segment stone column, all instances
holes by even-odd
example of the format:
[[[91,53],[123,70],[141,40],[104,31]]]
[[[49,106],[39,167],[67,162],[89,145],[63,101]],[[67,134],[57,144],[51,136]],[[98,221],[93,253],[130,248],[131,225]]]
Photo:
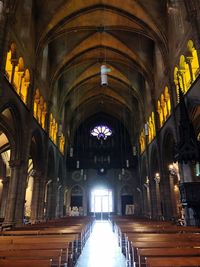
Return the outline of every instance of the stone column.
[[[158,218],[161,218],[162,215],[161,210],[161,204],[160,189],[160,178],[156,177],[155,176],[156,188],[156,193],[157,207],[157,214]]]
[[[158,205],[157,201],[156,188],[156,184],[154,180],[155,179],[151,179],[150,181],[149,188],[150,192],[151,206],[151,214],[152,218],[157,218],[157,205]]]
[[[151,202],[150,196],[149,181],[148,181],[144,184],[145,192],[146,192],[145,197],[146,203],[145,207],[146,205],[145,212],[147,214],[144,214],[148,217],[151,217],[151,205],[150,200]]]
[[[63,217],[64,211],[64,190],[63,186],[61,186],[60,191],[59,206],[59,216],[62,217]]]
[[[7,201],[6,206],[5,217],[4,221],[4,225],[13,224],[15,223],[15,213],[17,197],[17,188],[19,184],[20,170],[21,164],[22,163],[18,160],[14,161],[10,161],[11,175],[9,185]]]
[[[24,217],[25,199],[26,190],[27,184],[27,175],[28,177],[27,169],[28,163],[23,163],[25,164],[21,164],[20,168],[20,172],[18,181],[17,190],[17,194],[15,210],[15,223],[17,226],[21,226],[23,223]]]
[[[169,174],[163,174],[160,185],[162,186],[162,195],[161,195],[163,207],[163,215],[166,220],[167,220],[171,219],[173,212],[171,194],[171,188],[169,178]]]
[[[151,217],[151,206],[150,191],[149,186],[148,184],[146,188],[147,194],[147,205],[148,211],[147,209],[148,215],[148,217]]]
[[[47,195],[47,219],[51,219],[55,218],[56,209],[56,205],[57,189],[57,181],[52,181],[52,182],[48,184]]]
[[[43,221],[44,219],[44,212],[45,196],[45,191],[46,183],[44,178],[43,175],[41,175],[39,183],[38,201],[38,210],[37,217],[38,221]]]
[[[174,177],[171,175],[169,175],[170,189],[171,200],[172,206],[172,215],[175,219],[177,217],[176,204],[176,202],[174,190],[175,183],[174,182]]]
[[[84,216],[87,215],[87,207],[88,209],[87,204],[87,199],[88,193],[87,188],[86,186],[83,194],[83,214]]]
[[[55,216],[56,218],[61,216],[61,208],[62,204],[61,201],[62,187],[60,184],[57,188],[56,199],[56,207]]]
[[[37,172],[37,173],[33,175],[34,178],[33,191],[31,205],[31,223],[36,223],[38,219],[38,213],[39,199],[39,195],[40,179],[40,173]]]
[[[5,177],[7,178],[4,178],[2,182],[3,186],[2,194],[1,196],[0,211],[0,218],[4,218],[5,217],[5,213],[7,200],[9,185],[9,181],[10,177]]]

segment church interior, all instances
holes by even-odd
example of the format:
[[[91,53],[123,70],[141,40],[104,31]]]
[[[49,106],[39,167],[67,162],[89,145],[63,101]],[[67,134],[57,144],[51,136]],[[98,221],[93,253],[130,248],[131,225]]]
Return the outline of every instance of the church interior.
[[[120,0],[56,0],[1,0],[0,5],[0,168],[0,226],[20,227],[70,217],[85,218],[89,217],[106,220],[113,216],[127,216],[178,224],[183,226],[200,227],[200,92],[200,0],[125,0],[125,4]]]

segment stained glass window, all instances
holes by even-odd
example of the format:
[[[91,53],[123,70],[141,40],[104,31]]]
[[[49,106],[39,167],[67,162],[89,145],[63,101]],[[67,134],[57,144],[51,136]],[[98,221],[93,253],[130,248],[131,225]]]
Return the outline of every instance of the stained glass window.
[[[91,132],[91,135],[97,137],[99,139],[107,140],[106,139],[107,137],[112,135],[112,132],[110,128],[104,125],[100,125],[95,127],[94,128]]]

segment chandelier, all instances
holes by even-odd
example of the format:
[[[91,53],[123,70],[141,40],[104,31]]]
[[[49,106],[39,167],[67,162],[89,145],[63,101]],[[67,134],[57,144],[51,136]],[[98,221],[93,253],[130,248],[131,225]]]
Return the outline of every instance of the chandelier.
[[[96,137],[100,140],[101,139],[106,140],[108,136],[111,136],[112,134],[112,132],[110,128],[104,125],[100,125],[95,127],[94,128],[91,132],[91,135]]]

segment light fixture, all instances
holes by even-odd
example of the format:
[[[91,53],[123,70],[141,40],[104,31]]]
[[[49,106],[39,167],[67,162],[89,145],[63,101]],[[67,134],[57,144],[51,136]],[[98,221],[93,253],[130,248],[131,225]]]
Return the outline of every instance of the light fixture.
[[[58,135],[57,133],[58,137],[60,137],[62,136],[62,124],[59,124],[58,131]]]
[[[179,181],[180,181],[180,177],[179,170],[178,162],[170,164],[169,165],[168,167],[170,175],[175,176],[177,176],[178,180]]]
[[[126,163],[126,167],[129,168],[129,160],[127,158]]]
[[[159,173],[155,173],[155,175],[154,180],[158,183],[160,183],[160,174]]]
[[[144,127],[145,131],[145,135],[148,136],[148,124],[146,122]]]
[[[76,168],[79,169],[80,165],[80,163],[78,159],[76,162]]]
[[[70,157],[73,157],[73,147],[70,147]]]
[[[179,188],[177,184],[175,184],[174,187],[174,191],[178,191],[179,189]]]
[[[105,66],[107,65],[101,65],[101,86],[108,86],[108,78],[107,73],[111,71],[110,69]]]
[[[133,146],[133,156],[136,156],[137,154],[136,146]]]

